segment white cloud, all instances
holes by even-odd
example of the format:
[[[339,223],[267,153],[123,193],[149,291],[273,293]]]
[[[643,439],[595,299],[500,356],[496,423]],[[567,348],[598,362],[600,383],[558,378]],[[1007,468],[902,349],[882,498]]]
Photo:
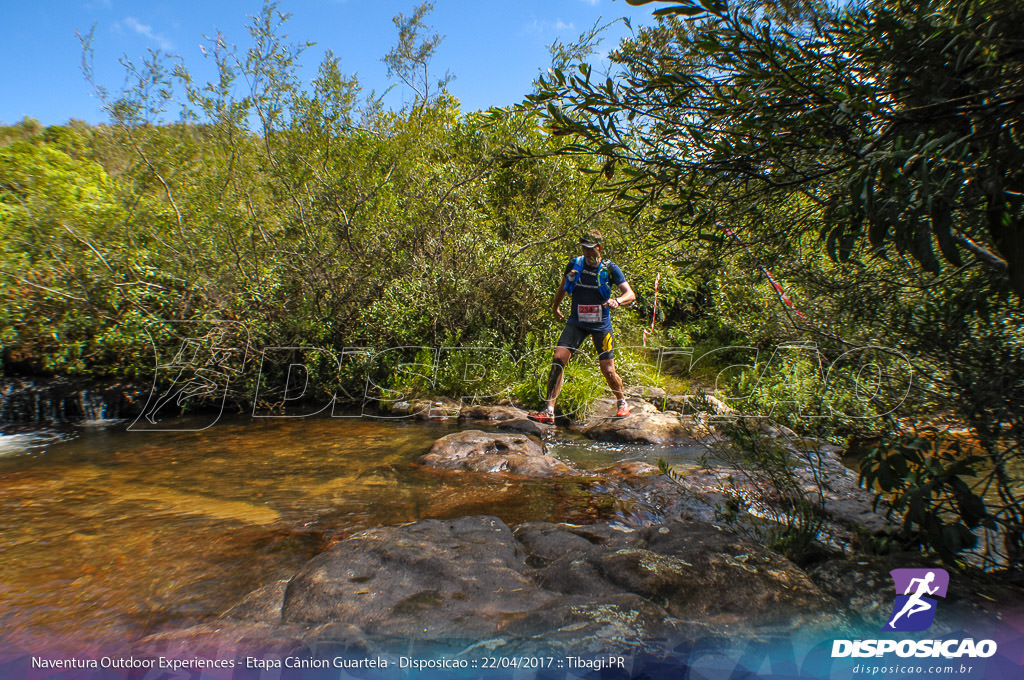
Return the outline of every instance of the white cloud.
[[[595,6],[599,4],[600,0],[580,0],[583,2],[592,6]]]
[[[128,28],[141,35],[157,43],[161,49],[168,50],[173,49],[173,43],[161,34],[154,33],[151,26],[147,24],[143,24],[133,17],[126,17],[123,22]]]
[[[574,30],[575,27],[573,22],[565,22],[559,18],[554,21],[534,19],[532,25],[527,28],[527,32],[540,34],[556,32],[560,32],[568,30]]]

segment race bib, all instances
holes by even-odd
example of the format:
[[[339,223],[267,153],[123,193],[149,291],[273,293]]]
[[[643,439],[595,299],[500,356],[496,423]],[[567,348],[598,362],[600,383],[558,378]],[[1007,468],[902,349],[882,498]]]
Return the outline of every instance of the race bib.
[[[601,323],[603,320],[602,305],[578,305],[577,311],[578,313],[578,318],[580,322],[594,324]]]

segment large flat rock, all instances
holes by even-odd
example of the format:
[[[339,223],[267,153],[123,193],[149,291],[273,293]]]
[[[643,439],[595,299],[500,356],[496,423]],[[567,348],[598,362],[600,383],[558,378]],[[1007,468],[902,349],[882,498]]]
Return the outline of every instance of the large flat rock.
[[[436,441],[429,452],[418,459],[417,463],[427,467],[478,472],[499,473],[533,477],[548,477],[572,473],[572,469],[566,464],[547,454],[545,445],[534,436],[518,433],[495,433],[476,430],[465,430],[444,436]]]
[[[526,419],[528,414],[526,410],[510,405],[464,405],[461,410],[459,416],[460,420],[473,421],[494,422],[494,423],[512,420],[522,419]]]
[[[630,593],[662,607],[667,615],[684,622],[723,626],[776,626],[784,628],[834,620],[836,601],[821,591],[804,572],[788,560],[752,540],[700,521],[678,522],[626,532],[609,531],[598,525],[592,528],[536,522],[520,526],[515,533],[539,566],[536,578],[549,589],[561,592],[584,594],[599,601],[610,592]]]
[[[597,440],[631,443],[646,443],[662,445],[675,444],[680,445],[693,444],[711,437],[713,433],[699,420],[673,411],[660,411],[648,402],[634,399],[628,399],[632,414],[624,418],[615,418],[616,404],[613,400],[599,400],[588,419],[573,428],[589,438]]]
[[[791,562],[746,538],[702,522],[673,522],[662,526],[628,531],[608,524],[582,526],[540,522],[521,524],[514,531],[494,516],[473,516],[450,520],[426,520],[407,525],[374,529],[354,535],[306,563],[283,588],[276,583],[254,592],[214,624],[152,636],[146,643],[161,649],[188,640],[216,646],[219,628],[224,646],[255,639],[281,647],[343,641],[348,648],[369,652],[428,642],[469,647],[484,644],[491,653],[506,654],[530,650],[571,653],[626,653],[639,650],[655,651],[713,636],[791,632],[809,625],[836,625],[840,620],[836,602]]]
[[[523,433],[541,437],[550,432],[554,426],[550,424],[542,424],[528,419],[528,411],[509,405],[467,405],[462,408],[459,418],[462,422],[478,422],[485,423],[499,429]]]
[[[493,636],[509,617],[541,608],[556,596],[535,586],[526,574],[525,555],[508,526],[495,517],[477,516],[448,521],[426,520],[409,526],[374,529],[353,536],[311,561],[293,577],[284,595],[280,619],[285,623],[321,624],[338,622],[354,625],[370,634],[396,636],[466,637]]]

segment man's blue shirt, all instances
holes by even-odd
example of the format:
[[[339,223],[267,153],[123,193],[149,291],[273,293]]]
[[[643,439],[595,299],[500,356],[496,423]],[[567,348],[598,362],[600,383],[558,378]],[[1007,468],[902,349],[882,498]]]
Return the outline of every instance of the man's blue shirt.
[[[602,305],[607,299],[601,297],[598,284],[598,266],[591,267],[585,263],[584,268],[572,292],[572,312],[568,319],[568,323],[590,331],[612,331],[611,312],[608,307],[600,307],[600,320],[593,316],[594,312],[593,307]],[[626,280],[620,268],[610,261],[605,261],[608,272],[610,285],[624,284]],[[584,305],[584,316],[596,320],[590,321],[580,319],[580,305]],[[575,257],[568,262],[563,274],[568,274],[574,263]]]

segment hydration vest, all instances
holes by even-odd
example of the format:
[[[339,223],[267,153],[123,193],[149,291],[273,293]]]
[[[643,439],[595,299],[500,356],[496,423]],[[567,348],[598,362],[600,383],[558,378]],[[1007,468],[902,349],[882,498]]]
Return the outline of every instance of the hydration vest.
[[[564,290],[568,293],[572,293],[585,267],[585,256],[578,256],[573,262],[569,271],[566,275],[566,281],[564,285]],[[602,259],[598,267],[597,275],[598,291],[601,298],[605,300],[609,299],[611,294],[610,278],[608,268],[607,260]]]

